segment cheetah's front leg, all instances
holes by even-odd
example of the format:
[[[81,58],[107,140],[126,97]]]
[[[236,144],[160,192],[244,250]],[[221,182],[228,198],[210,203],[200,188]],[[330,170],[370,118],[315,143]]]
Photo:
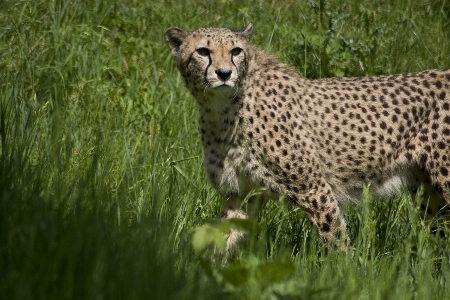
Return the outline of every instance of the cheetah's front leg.
[[[251,198],[244,204],[241,197],[237,196],[232,196],[226,201],[225,208],[223,214],[223,220],[232,219],[246,219],[250,216],[255,216],[258,212],[261,205],[260,201],[254,197]],[[226,234],[226,246],[221,264],[225,264],[230,256],[235,250],[236,246],[240,240],[244,239],[244,232],[235,229],[231,229],[229,233]]]
[[[226,207],[223,214],[223,219],[247,219],[248,215],[246,210],[242,209],[240,201],[238,201],[237,197],[234,196],[227,200]],[[244,234],[238,230],[232,229],[226,236],[225,261],[228,256],[233,252],[235,247],[239,240],[243,238]]]

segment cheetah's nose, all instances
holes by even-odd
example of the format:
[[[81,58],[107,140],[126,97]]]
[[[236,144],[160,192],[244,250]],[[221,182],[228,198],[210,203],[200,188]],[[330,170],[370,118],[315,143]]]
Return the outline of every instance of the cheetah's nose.
[[[215,72],[220,79],[224,81],[227,81],[230,77],[232,72],[231,70],[227,70],[219,69],[215,71]]]

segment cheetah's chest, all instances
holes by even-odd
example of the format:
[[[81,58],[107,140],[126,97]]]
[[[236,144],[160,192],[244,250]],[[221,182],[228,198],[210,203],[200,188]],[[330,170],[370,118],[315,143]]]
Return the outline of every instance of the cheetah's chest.
[[[274,189],[272,184],[264,179],[262,161],[252,153],[251,146],[251,142],[246,135],[248,128],[248,124],[236,122],[236,126],[231,126],[235,123],[233,120],[229,126],[206,126],[210,129],[201,128],[204,151],[204,163],[208,178],[214,187],[226,196],[241,195],[245,197],[247,193],[254,189],[265,187]],[[208,120],[205,114],[203,120]],[[202,123],[209,123],[205,121]]]

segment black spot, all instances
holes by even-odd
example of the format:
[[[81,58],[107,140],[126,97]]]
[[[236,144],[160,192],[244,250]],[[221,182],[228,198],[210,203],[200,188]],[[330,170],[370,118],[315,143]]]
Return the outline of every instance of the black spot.
[[[322,226],[320,230],[323,232],[329,232],[330,230],[330,225],[326,223],[322,223]]]
[[[333,216],[332,215],[328,213],[327,215],[326,213],[326,219],[329,224],[333,222]]]
[[[440,185],[436,185],[435,187],[435,191],[438,193],[442,193],[443,191],[442,187]]]

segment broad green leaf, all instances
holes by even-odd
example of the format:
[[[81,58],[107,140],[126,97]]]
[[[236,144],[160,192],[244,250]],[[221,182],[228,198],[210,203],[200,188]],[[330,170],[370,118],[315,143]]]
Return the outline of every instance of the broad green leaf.
[[[244,284],[248,281],[250,273],[249,268],[243,265],[234,265],[223,269],[221,273],[222,273],[223,279],[224,282],[229,283],[236,287],[238,287]]]
[[[244,231],[251,232],[255,232],[259,230],[259,225],[254,220],[246,219],[227,219],[229,220],[225,220],[220,224],[220,228],[222,232],[227,232],[231,229],[241,230]]]
[[[275,283],[282,281],[286,277],[294,273],[294,266],[290,263],[285,263],[267,262],[269,263],[262,264],[258,266],[255,273],[255,277],[261,282],[263,286],[268,286]]]
[[[208,246],[213,245],[217,246],[221,250],[225,250],[226,241],[224,235],[221,230],[208,224],[204,224],[206,225],[199,226],[195,228],[192,240],[192,244],[195,251],[201,251],[208,247]]]

